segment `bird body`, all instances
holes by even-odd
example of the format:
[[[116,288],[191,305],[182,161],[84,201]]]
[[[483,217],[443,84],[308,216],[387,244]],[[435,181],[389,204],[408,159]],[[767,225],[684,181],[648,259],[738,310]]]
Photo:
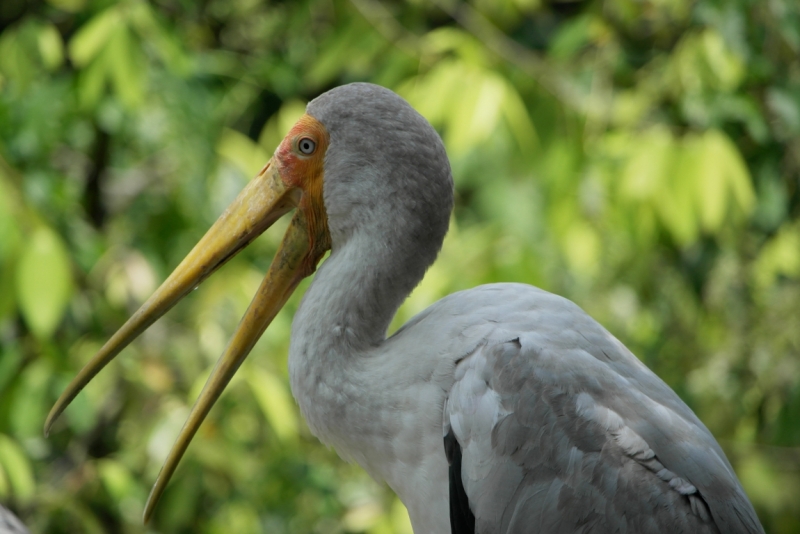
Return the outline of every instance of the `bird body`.
[[[280,249],[261,287],[197,402],[159,476],[144,513],[147,519],[198,426],[253,345],[299,282],[313,272],[326,249],[332,253],[319,268],[293,319],[289,359],[291,389],[312,432],[346,459],[359,463],[376,479],[385,480],[407,506],[415,533],[467,533],[764,533],[758,519],[723,452],[704,425],[678,396],[615,338],[571,301],[523,284],[492,284],[452,294],[423,311],[387,339],[386,331],[395,312],[438,255],[453,207],[453,184],[445,148],[433,128],[398,95],[372,84],[351,84],[327,92],[310,103],[306,115],[291,129],[271,160],[160,288],[83,369],[52,409],[46,428],[91,377],[159,316],[284,213],[297,208]]]
[[[291,386],[312,432],[346,459],[358,462],[376,478],[385,480],[406,504],[415,532],[451,533],[447,458],[443,453],[442,439],[452,431],[463,453],[461,478],[480,532],[761,532],[756,517],[727,459],[707,429],[677,395],[609,333],[571,301],[524,284],[491,284],[452,294],[420,313],[383,343],[366,351],[336,352],[304,358],[293,348],[290,352]],[[295,319],[295,331],[307,332]]]

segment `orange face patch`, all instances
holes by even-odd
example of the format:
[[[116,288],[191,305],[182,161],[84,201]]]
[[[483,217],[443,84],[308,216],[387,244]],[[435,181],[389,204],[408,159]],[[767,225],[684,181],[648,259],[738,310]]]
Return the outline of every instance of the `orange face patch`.
[[[315,118],[306,114],[301,117],[288,133],[274,154],[279,166],[280,175],[287,187],[301,189],[303,193],[298,207],[303,213],[308,223],[309,238],[312,245],[304,271],[313,272],[322,256],[331,246],[331,242],[323,196],[324,159],[329,142],[329,135],[324,126]]]

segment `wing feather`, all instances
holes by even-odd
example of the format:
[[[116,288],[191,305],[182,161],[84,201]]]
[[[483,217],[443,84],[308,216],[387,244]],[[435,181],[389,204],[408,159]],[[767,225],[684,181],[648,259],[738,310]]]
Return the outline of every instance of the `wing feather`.
[[[507,284],[456,294],[449,306],[465,306],[475,302],[498,302],[498,295],[507,298],[507,306],[494,305],[471,309],[474,319],[459,337],[469,348],[455,364],[455,380],[445,402],[444,427],[451,430],[461,453],[461,481],[475,519],[475,532],[500,533],[546,532],[550,533],[611,532],[764,533],[757,518],[722,450],[702,423],[678,396],[615,338],[570,301],[531,287]],[[492,300],[478,293],[489,290],[493,291]]]

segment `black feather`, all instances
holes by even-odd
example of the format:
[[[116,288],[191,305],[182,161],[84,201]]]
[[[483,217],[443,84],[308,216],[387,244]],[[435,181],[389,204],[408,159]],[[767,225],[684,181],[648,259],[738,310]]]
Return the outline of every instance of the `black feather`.
[[[449,466],[449,494],[451,534],[475,534],[475,517],[470,507],[461,476],[462,453],[461,448],[452,430],[444,438],[444,447]]]

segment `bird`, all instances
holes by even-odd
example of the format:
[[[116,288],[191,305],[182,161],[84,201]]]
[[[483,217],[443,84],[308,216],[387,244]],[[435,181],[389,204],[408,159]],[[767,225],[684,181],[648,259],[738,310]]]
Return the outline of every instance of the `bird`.
[[[144,512],[146,522],[200,424],[248,353],[303,278],[315,274],[293,318],[288,359],[290,387],[311,432],[349,461],[357,462],[375,479],[385,481],[406,506],[414,533],[764,533],[760,521],[726,456],[710,432],[680,397],[602,326],[571,301],[526,284],[498,282],[450,294],[417,315],[387,338],[387,331],[394,314],[437,257],[447,231],[454,202],[454,185],[447,153],[439,134],[407,101],[389,89],[367,83],[354,83],[333,88],[312,100],[268,161],[167,279],[98,352],[67,387],[46,419],[45,433],[81,389],[126,346],[182,298],[283,215],[294,212],[281,244],[259,289],[196,402],[153,487]]]

